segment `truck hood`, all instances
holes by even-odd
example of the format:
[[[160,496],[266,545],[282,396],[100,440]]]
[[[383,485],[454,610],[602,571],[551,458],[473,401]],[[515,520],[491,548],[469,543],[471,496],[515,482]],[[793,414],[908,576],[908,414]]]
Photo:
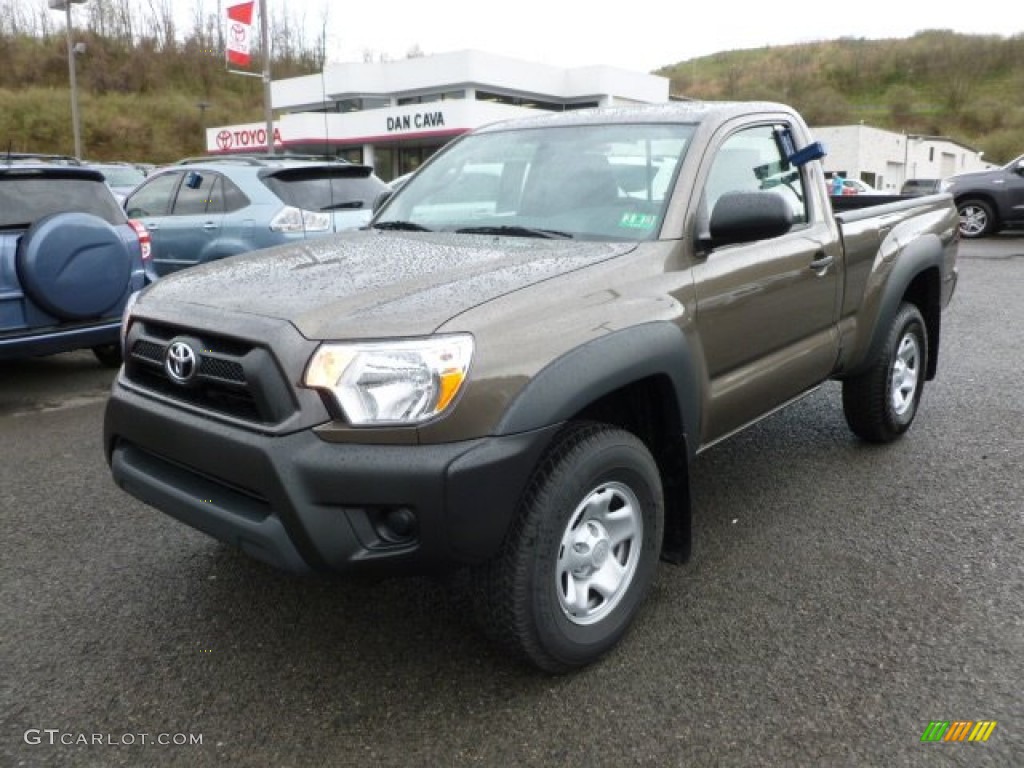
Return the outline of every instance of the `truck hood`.
[[[288,320],[309,339],[374,338],[426,335],[460,313],[505,294],[571,271],[630,252],[637,244],[431,233],[359,231],[272,248],[185,270],[157,281],[146,293],[140,304],[170,302],[198,305]]]

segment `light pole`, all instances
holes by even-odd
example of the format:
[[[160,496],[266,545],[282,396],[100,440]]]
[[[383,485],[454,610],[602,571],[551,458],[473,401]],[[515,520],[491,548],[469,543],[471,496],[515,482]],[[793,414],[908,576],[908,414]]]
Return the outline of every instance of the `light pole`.
[[[270,54],[269,23],[266,0],[260,0],[261,38],[261,42],[263,57],[263,69],[262,73],[264,105],[264,114],[266,126],[266,141],[267,153],[272,156],[275,152],[275,144],[273,130],[273,118],[271,98],[271,75]]]
[[[210,102],[201,99],[196,105],[200,112],[200,123],[204,152],[207,151],[205,112],[211,106]]]
[[[72,125],[74,141],[74,155],[77,159],[82,157],[81,135],[78,105],[75,58],[77,53],[84,51],[84,47],[75,46],[72,41],[72,24],[71,5],[76,4],[84,4],[89,0],[48,0],[49,9],[66,11],[66,31],[71,99]]]

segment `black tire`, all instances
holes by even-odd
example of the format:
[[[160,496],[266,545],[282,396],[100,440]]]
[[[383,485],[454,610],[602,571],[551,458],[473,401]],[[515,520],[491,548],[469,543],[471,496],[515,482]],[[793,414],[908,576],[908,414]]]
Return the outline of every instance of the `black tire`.
[[[92,352],[97,359],[104,367],[113,368],[118,368],[122,363],[122,356],[121,349],[119,344],[109,344],[105,345],[100,345],[92,347]]]
[[[908,430],[916,415],[924,387],[929,353],[926,325],[920,311],[913,304],[903,303],[897,312],[883,346],[870,369],[861,375],[843,382],[843,408],[848,425],[855,434],[867,441],[877,443],[892,442]]]
[[[959,216],[959,229],[961,237],[968,239],[981,238],[993,233],[996,225],[996,219],[991,205],[983,200],[973,199],[960,200],[957,205]]]
[[[498,557],[471,574],[473,608],[484,632],[509,651],[547,672],[561,673],[593,663],[613,648],[627,632],[648,590],[659,560],[664,523],[663,493],[657,465],[644,444],[629,432],[601,424],[581,423],[568,425],[555,440],[530,480],[518,515]]]

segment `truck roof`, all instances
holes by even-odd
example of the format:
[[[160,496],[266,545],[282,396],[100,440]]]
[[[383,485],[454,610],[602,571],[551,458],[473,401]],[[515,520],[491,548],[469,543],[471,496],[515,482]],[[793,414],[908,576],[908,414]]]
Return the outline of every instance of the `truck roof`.
[[[755,114],[759,112],[797,114],[790,106],[773,102],[684,101],[649,105],[591,108],[516,118],[491,124],[475,131],[481,133],[507,130],[511,128],[528,128],[566,125],[650,122],[701,124],[708,121],[721,122],[734,117]]]

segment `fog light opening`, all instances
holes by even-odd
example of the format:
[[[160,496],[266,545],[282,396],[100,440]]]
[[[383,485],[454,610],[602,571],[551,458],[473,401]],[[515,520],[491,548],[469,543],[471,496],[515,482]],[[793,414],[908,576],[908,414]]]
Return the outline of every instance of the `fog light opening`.
[[[374,518],[374,527],[377,534],[383,542],[396,545],[411,543],[416,540],[418,532],[418,523],[415,513],[406,506],[378,511]]]

